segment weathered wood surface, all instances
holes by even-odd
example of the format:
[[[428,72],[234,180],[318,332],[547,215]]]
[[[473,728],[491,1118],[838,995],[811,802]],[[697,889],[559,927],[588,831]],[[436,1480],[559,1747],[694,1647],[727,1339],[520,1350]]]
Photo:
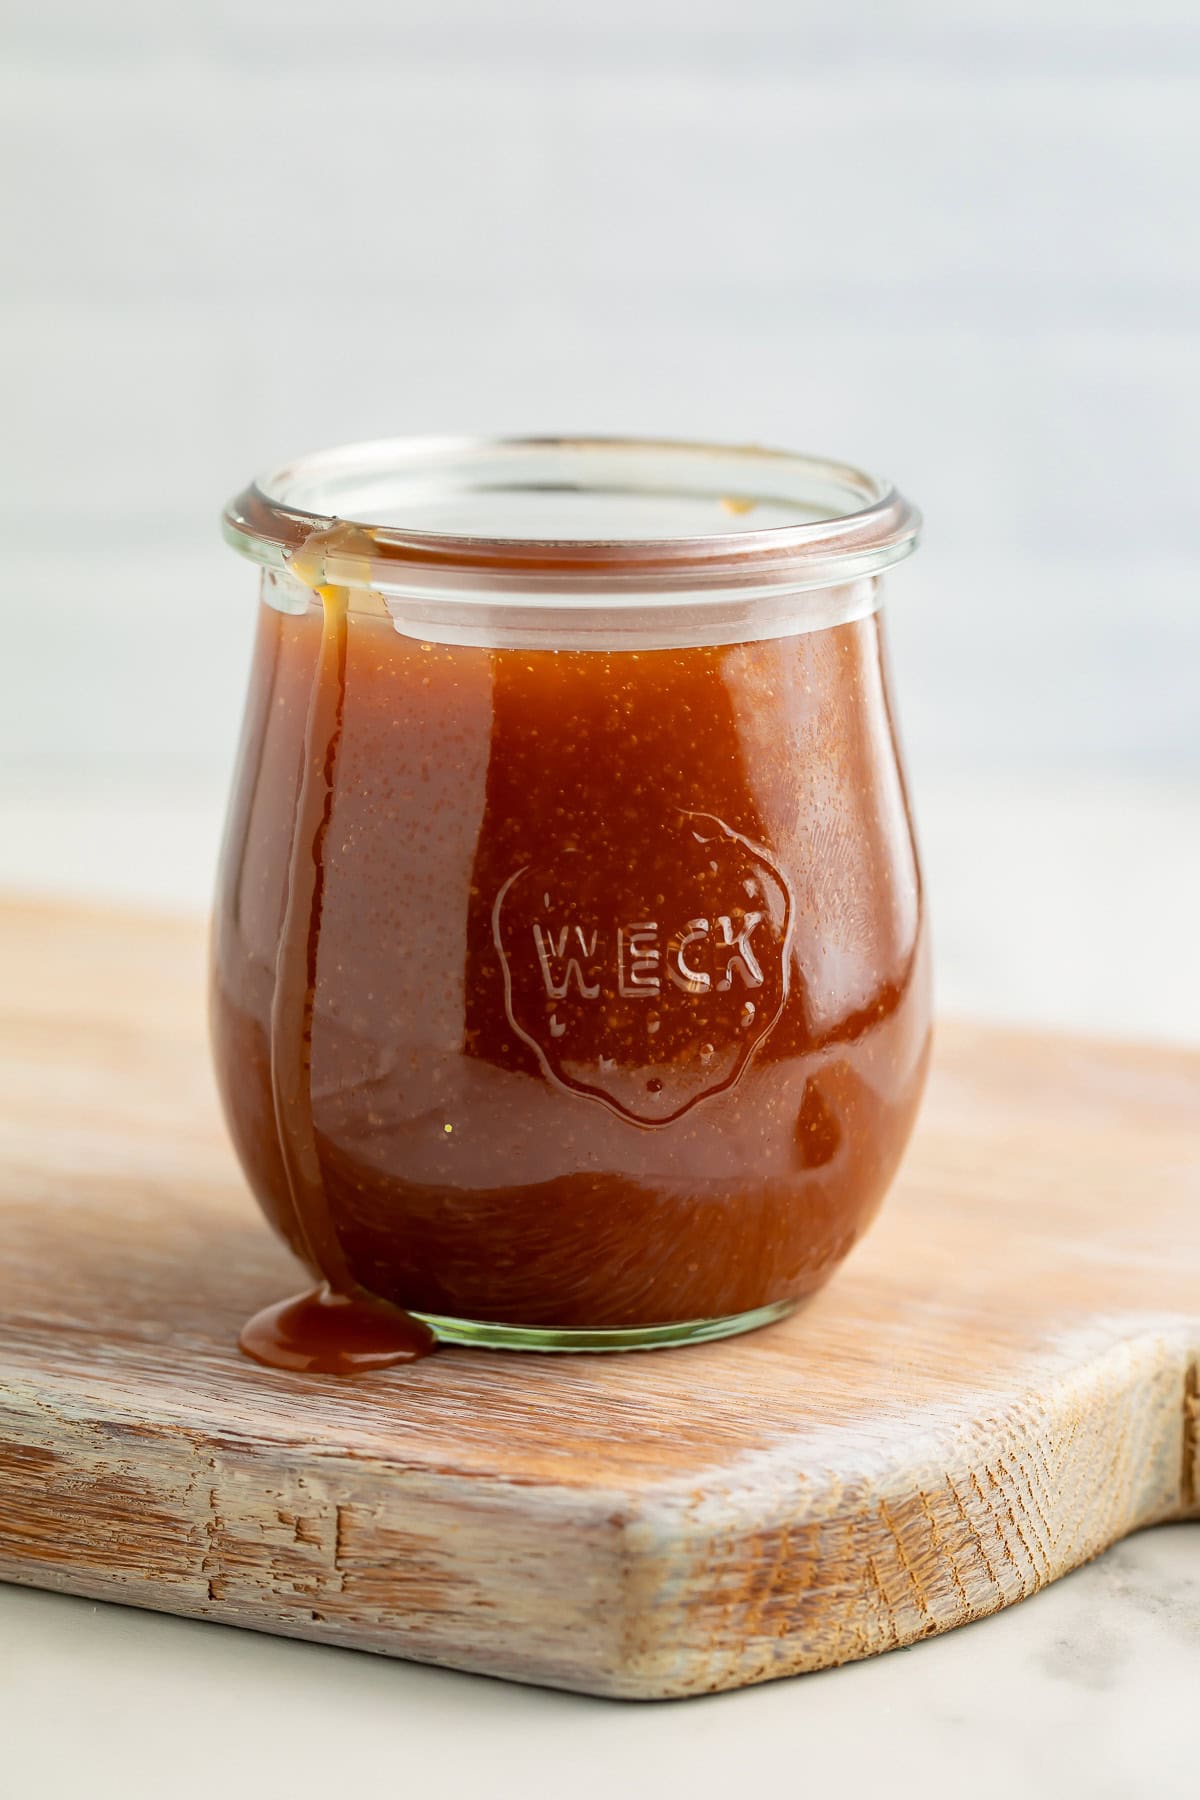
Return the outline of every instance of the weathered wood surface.
[[[705,1692],[861,1657],[976,1618],[1024,1597],[1140,1525],[1200,1512],[1200,1055],[945,1025],[919,1134],[881,1220],[839,1279],[788,1323],[736,1341],[630,1357],[520,1357],[461,1351],[349,1384],[267,1372],[240,1359],[233,1343],[242,1318],[298,1279],[247,1197],[218,1121],[203,1041],[203,944],[194,925],[15,904],[0,909],[0,1577],[536,1682],[637,1698]]]

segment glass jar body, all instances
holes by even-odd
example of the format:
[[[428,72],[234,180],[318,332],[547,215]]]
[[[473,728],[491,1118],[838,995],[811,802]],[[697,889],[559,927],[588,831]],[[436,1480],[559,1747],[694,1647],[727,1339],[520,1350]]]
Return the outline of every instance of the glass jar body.
[[[290,583],[289,612],[263,601],[220,879],[213,938],[212,1017],[216,1070],[232,1136],[254,1192],[275,1228],[318,1275],[334,1278],[329,1245],[355,1285],[464,1339],[549,1345],[709,1334],[788,1305],[821,1284],[861,1234],[886,1190],[912,1126],[929,1053],[929,981],[920,873],[894,726],[879,612],[751,641],[611,649],[443,642],[407,634],[368,592],[334,599]],[[292,1034],[304,1032],[314,1177],[323,1192],[329,1238],[305,1228],[281,1144],[289,1126],[278,1073]],[[307,1008],[280,1008],[279,968],[292,891],[316,858],[320,865],[307,936]],[[313,737],[313,707],[323,661],[332,683],[327,729]]]

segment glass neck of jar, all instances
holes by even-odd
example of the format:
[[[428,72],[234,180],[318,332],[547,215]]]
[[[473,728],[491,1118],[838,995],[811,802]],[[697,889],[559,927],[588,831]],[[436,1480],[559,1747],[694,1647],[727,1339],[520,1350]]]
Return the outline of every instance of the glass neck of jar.
[[[496,649],[592,650],[605,652],[712,646],[787,637],[827,629],[869,616],[882,604],[882,577],[873,575],[826,586],[693,592],[581,596],[531,595],[524,604],[520,594],[436,593],[349,585],[341,590],[350,613],[387,619],[401,635],[423,642]],[[300,616],[319,603],[332,584],[315,589],[288,570],[262,570],[262,600],[280,613]]]

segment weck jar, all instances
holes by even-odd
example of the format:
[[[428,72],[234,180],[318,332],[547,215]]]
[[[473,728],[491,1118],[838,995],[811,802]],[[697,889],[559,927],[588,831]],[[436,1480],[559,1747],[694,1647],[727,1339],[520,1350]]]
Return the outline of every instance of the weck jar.
[[[881,573],[915,547],[918,515],[890,485],[830,460],[752,449],[634,440],[396,440],[311,455],[248,488],[225,512],[226,538],[262,568],[257,638],[215,909],[211,1002],[215,1065],[232,1138],[259,1204],[318,1285],[250,1322],[242,1346],[260,1360],[295,1368],[356,1370],[423,1353],[439,1340],[530,1349],[631,1348],[717,1337],[776,1320],[828,1277],[872,1219],[909,1137],[928,1059],[931,1009],[922,886],[884,653]]]

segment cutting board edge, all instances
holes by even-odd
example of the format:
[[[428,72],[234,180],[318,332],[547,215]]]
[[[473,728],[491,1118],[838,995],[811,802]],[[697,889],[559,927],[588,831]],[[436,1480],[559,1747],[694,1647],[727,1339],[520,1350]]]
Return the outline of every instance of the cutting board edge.
[[[483,1480],[455,1493],[453,1477],[358,1455],[275,1461],[255,1455],[255,1445],[143,1420],[136,1468],[125,1432],[106,1433],[101,1396],[91,1419],[62,1420],[30,1384],[24,1410],[14,1385],[0,1400],[0,1578],[525,1682],[614,1697],[656,1699],[707,1693],[850,1662],[981,1618],[1030,1595],[1138,1528],[1200,1514],[1200,1327],[1177,1322],[1110,1343],[1091,1364],[1067,1372],[1041,1400],[955,1433],[959,1461],[890,1462],[798,1509],[796,1448],[778,1459],[773,1478],[739,1485],[736,1467],[692,1499],[677,1482],[641,1495]],[[1097,1474],[1109,1471],[1108,1507],[1096,1512]],[[58,1488],[49,1473],[54,1456],[66,1465]],[[97,1532],[85,1555],[79,1525]],[[35,1555],[19,1553],[22,1528]],[[20,1490],[22,1458],[31,1480]]]

